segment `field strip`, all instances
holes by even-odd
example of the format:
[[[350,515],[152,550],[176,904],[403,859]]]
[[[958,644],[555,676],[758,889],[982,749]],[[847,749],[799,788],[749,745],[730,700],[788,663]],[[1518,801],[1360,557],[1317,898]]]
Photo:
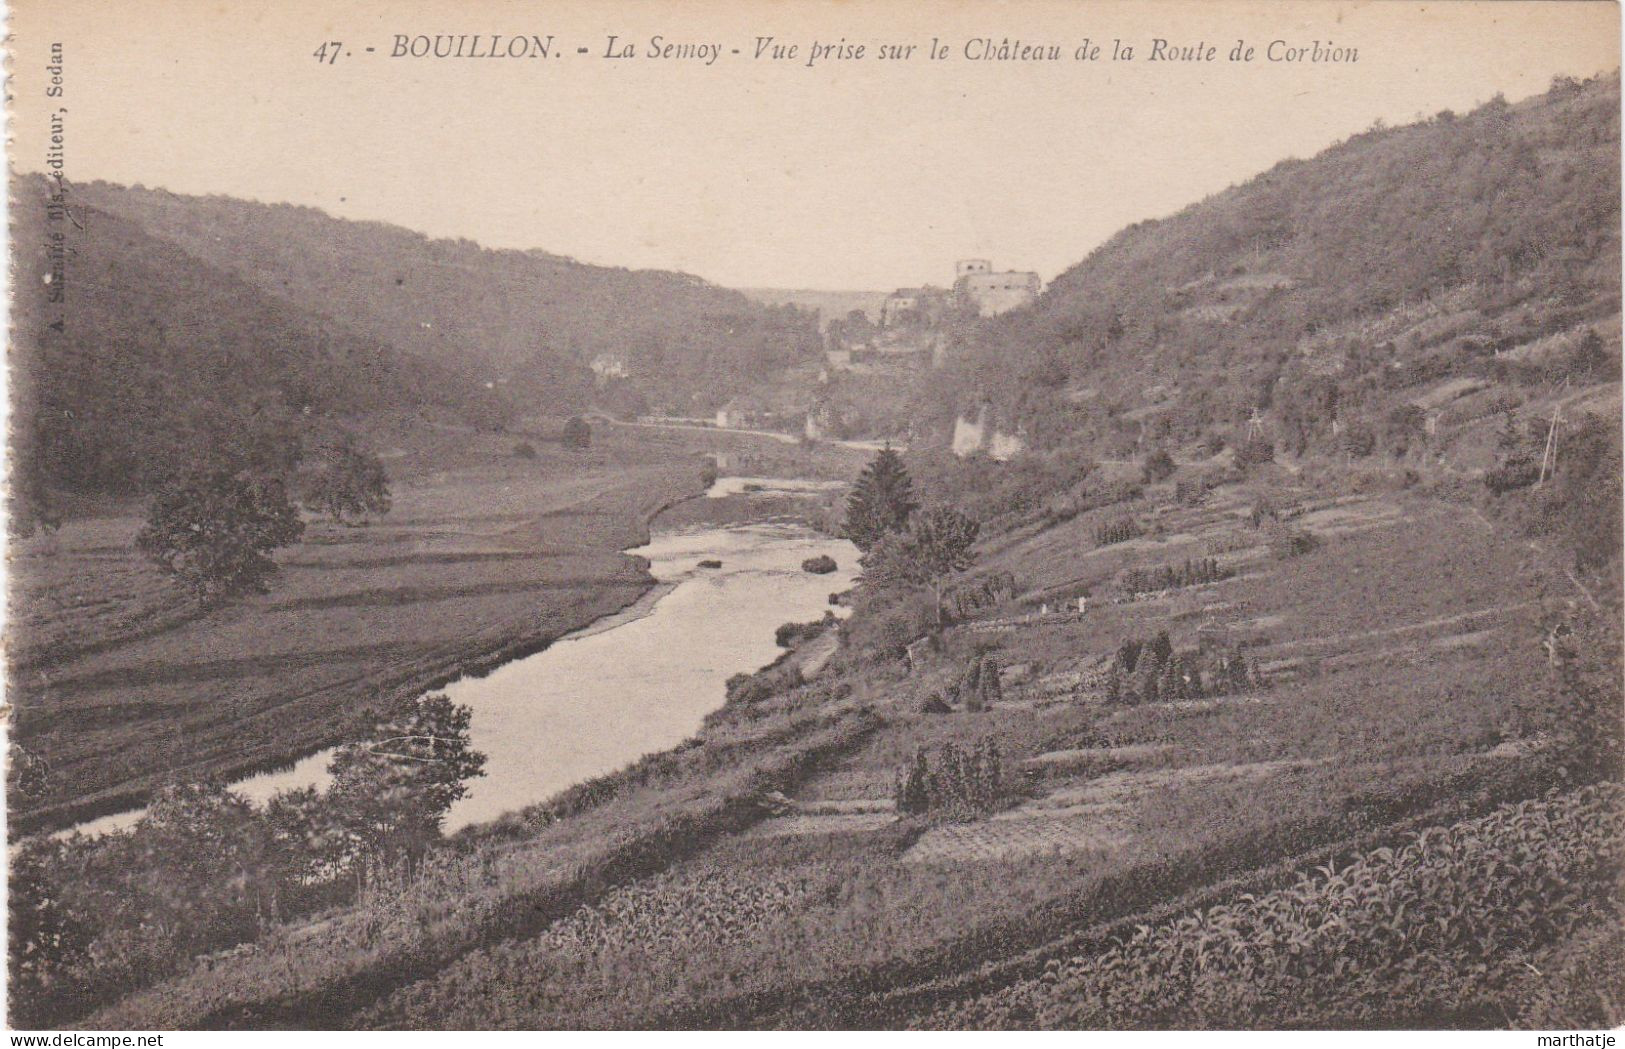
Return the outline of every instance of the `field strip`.
[[[1424,631],[1438,627],[1460,624],[1480,617],[1517,611],[1538,605],[1538,601],[1530,600],[1511,604],[1498,605],[1393,627],[1336,635],[1287,641],[1270,646],[1274,650],[1337,644]]]
[[[1129,762],[1163,755],[1179,749],[1179,744],[1147,743],[1111,747],[1067,749],[1042,753],[1027,759],[1022,763],[1025,768],[1041,770],[1062,769],[1099,762]]]
[[[836,813],[795,814],[761,821],[743,833],[740,837],[767,839],[808,835],[867,832],[880,829],[896,821],[895,812],[849,812]]]

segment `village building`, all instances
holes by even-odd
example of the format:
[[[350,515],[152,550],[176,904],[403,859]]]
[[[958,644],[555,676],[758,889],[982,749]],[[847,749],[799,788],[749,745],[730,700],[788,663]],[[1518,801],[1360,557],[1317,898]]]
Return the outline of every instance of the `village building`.
[[[606,352],[596,355],[590,363],[597,385],[602,386],[613,380],[628,378],[630,371],[624,358],[620,354]]]
[[[994,316],[1031,303],[1036,299],[1041,287],[1041,281],[1037,273],[1025,271],[994,271],[988,259],[968,259],[957,262],[953,295],[955,304],[982,317]]]

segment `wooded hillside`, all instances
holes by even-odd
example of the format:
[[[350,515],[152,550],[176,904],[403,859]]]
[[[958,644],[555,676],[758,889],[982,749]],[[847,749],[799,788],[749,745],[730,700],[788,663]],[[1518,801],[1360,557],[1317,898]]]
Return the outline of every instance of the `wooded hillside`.
[[[80,201],[61,222],[45,218],[46,181],[25,177],[14,182],[13,233],[16,273],[30,275],[16,284],[12,363],[13,447],[21,481],[67,491],[117,494],[141,491],[207,453],[269,470],[286,464],[298,434],[295,419],[351,418],[390,412],[489,426],[501,419],[504,408],[465,368],[411,357],[336,321],[270,296],[119,216]],[[50,303],[48,235],[64,235],[66,275],[61,306]]]
[[[593,266],[541,251],[488,250],[468,240],[436,240],[389,224],[340,220],[313,208],[255,203],[222,196],[192,197],[149,189],[93,183],[78,188],[80,198],[121,217],[274,297],[335,319],[379,341],[433,361],[473,363],[491,379],[521,383],[528,408],[564,378],[560,366],[585,367],[602,354],[620,359],[630,388],[656,408],[679,412],[712,410],[748,384],[819,351],[815,315],[788,307],[768,307],[688,274]],[[547,384],[530,381],[537,368],[548,373]],[[566,393],[578,400],[583,391],[575,384]]]
[[[1370,129],[1308,160],[1291,160],[1167,219],[1132,225],[1054,281],[1032,308],[1013,312],[978,329],[953,366],[934,376],[926,400],[938,423],[990,403],[1003,429],[1019,431],[1033,448],[1112,449],[1126,456],[1150,443],[1195,441],[1212,433],[1235,439],[1257,407],[1277,444],[1291,452],[1336,451],[1349,428],[1373,431],[1380,453],[1393,412],[1418,400],[1424,412],[1445,408],[1451,399],[1433,388],[1442,380],[1476,377],[1512,395],[1534,383],[1586,384],[1618,372],[1620,271],[1619,78],[1558,82],[1544,95],[1513,106],[1498,98],[1465,116],[1444,112],[1412,126]]]

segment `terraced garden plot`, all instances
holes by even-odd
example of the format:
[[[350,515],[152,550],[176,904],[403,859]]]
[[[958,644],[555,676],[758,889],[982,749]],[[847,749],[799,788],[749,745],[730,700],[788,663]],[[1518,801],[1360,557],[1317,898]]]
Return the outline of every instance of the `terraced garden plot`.
[[[1242,895],[1197,912],[1151,921],[1111,942],[1047,962],[1041,973],[939,1010],[930,1026],[1230,1027],[1287,1021],[1293,1026],[1400,1026],[1519,1024],[1516,1015],[1532,1004],[1518,988],[1533,974],[1542,985],[1551,978],[1529,963],[1529,950],[1588,928],[1618,928],[1613,902],[1618,846],[1618,787],[1590,788],[1502,807],[1485,816],[1411,835],[1408,841],[1300,875],[1297,883],[1260,896]]]
[[[1019,860],[1041,856],[1085,852],[1109,853],[1128,844],[1134,836],[1115,812],[1100,811],[1057,815],[1034,813],[1022,816],[967,824],[948,824],[931,828],[902,856],[902,862],[917,864],[984,862]]]
[[[1346,535],[1386,528],[1402,521],[1405,516],[1402,508],[1383,501],[1373,500],[1366,503],[1331,508],[1312,512],[1293,519],[1292,524],[1324,538]]]

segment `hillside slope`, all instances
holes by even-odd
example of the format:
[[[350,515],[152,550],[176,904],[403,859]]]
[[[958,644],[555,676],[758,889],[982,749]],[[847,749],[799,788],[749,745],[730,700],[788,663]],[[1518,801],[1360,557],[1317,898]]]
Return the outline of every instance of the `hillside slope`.
[[[1465,393],[1438,392],[1440,381],[1471,377],[1496,388],[1459,412],[1521,404],[1537,384],[1606,382],[1617,369],[1620,272],[1619,78],[1558,83],[1547,94],[1512,106],[1498,99],[1465,116],[1444,112],[1413,126],[1368,130],[1306,161],[1291,160],[1167,219],[1132,225],[1054,281],[1033,307],[1006,315],[976,331],[954,365],[932,377],[927,400],[939,423],[984,404],[1039,451],[1067,446],[1127,456],[1150,443],[1180,444],[1212,434],[1238,440],[1256,407],[1272,441],[1289,452],[1344,452],[1345,433],[1372,431],[1376,451],[1418,456],[1421,418],[1394,419],[1408,403],[1434,414]],[[1353,452],[1370,454],[1363,437]]]
[[[400,349],[441,362],[471,361],[494,377],[522,379],[535,366],[557,373],[559,359],[579,367],[604,354],[618,358],[632,386],[648,400],[667,409],[713,408],[748,383],[818,351],[816,319],[795,309],[766,307],[688,274],[591,266],[540,251],[493,251],[466,240],[437,240],[383,223],[339,220],[313,208],[261,204],[225,197],[196,197],[96,182],[78,188],[81,198],[145,229],[271,296],[298,304]],[[528,397],[546,397],[548,384],[530,385]]]

